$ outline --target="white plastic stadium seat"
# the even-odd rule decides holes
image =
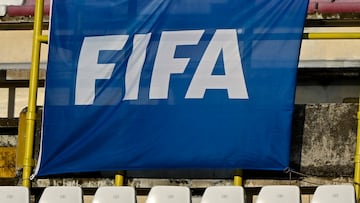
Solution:
[[[202,203],[244,203],[245,199],[244,195],[244,191],[243,187],[239,186],[213,186],[206,188],[206,189],[202,197],[201,202]]]
[[[39,203],[83,203],[83,200],[82,191],[80,187],[72,186],[52,186],[45,188],[45,189],[40,198]]]
[[[323,185],[317,187],[313,196],[311,203],[355,203],[355,194],[354,187],[351,185]]]
[[[125,186],[105,186],[107,187],[102,187],[98,188],[94,196],[92,203],[136,203],[136,197],[135,190],[133,187]]]
[[[153,187],[152,187],[149,193],[147,198],[146,203],[191,203],[191,193],[189,188],[184,186],[155,186]]]
[[[270,186],[266,186],[262,187],[257,198],[256,203],[300,203],[300,190],[298,186],[293,186],[287,185],[289,186],[283,185],[274,185]]]
[[[30,196],[28,188],[21,186],[0,186],[0,203],[29,203],[30,201]]]

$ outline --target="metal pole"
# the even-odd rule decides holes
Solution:
[[[8,100],[8,118],[14,118],[15,103],[15,99],[16,89],[15,87],[9,87]]]
[[[354,183],[356,195],[356,199],[358,203],[360,199],[360,96],[359,98],[359,103],[357,115],[358,122],[357,129],[357,137],[355,154],[354,161],[355,165],[354,174]]]
[[[30,177],[34,164],[33,157],[33,147],[35,126],[36,114],[36,108],[37,94],[38,84],[39,66],[41,46],[41,42],[43,42],[48,38],[42,35],[42,30],[43,14],[44,0],[36,0],[34,19],[33,37],[32,46],[32,51],[31,66],[29,82],[29,89],[28,110],[26,116],[26,131],[25,144],[23,166],[23,174],[22,185],[29,188],[31,187]]]
[[[118,171],[116,175],[115,173],[115,186],[123,186],[124,184],[124,178],[125,174],[124,171],[119,171],[119,173]]]
[[[234,186],[242,186],[243,184],[243,176],[242,178],[243,174],[243,171],[239,169],[235,171],[234,178]]]

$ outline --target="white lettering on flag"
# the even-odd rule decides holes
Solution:
[[[244,76],[238,42],[236,29],[220,29],[216,30],[205,51],[194,74],[185,96],[185,99],[199,99],[204,98],[206,90],[213,89],[220,89],[227,90],[228,98],[233,99],[249,99]],[[110,62],[102,64],[98,64],[100,50],[111,50],[115,51],[123,49],[129,37],[128,35],[112,35],[106,36],[85,37],[80,52],[76,78],[75,101],[75,105],[90,105],[94,103],[95,95],[95,88],[96,80],[101,79],[110,79],[116,62]],[[149,95],[149,99],[168,99],[171,74],[183,74],[191,58],[175,58],[176,50],[178,46],[191,45],[197,45],[206,30],[187,30],[185,31],[164,31],[161,35],[156,55],[150,84]],[[125,92],[123,100],[137,100],[139,92],[141,76],[147,54],[147,50],[151,37],[151,33],[146,34],[138,34],[134,35],[132,52],[128,60],[125,76]],[[223,75],[213,74],[216,63],[222,52],[224,73]]]
[[[132,54],[131,54],[127,65],[125,77],[125,95],[123,99],[124,100],[137,100],[138,98],[139,87],[140,81],[141,72],[145,61],[146,55],[146,49],[150,40],[151,36],[151,33],[147,34],[138,34],[134,36],[133,45],[133,49]]]
[[[190,30],[188,31],[167,31],[162,33],[155,61],[151,81],[150,92],[149,99],[167,99],[170,79],[171,74],[179,74],[183,73],[190,59],[191,58],[174,58],[176,47],[180,45],[197,45],[201,37],[205,30]]]
[[[216,31],[207,48],[199,64],[193,77],[187,92],[185,98],[203,98],[206,90],[209,89],[226,89],[228,93],[228,97],[234,99],[248,99],[248,95],[245,82],[239,49],[238,45],[237,32],[234,28],[227,30],[216,30]],[[223,56],[225,75],[212,75],[212,73],[221,51],[223,52]]]
[[[106,36],[85,37],[80,51],[79,59],[78,64],[76,81],[75,98],[75,105],[89,105],[93,104],[95,97],[95,83],[97,79],[109,79],[111,76],[115,65],[114,63],[102,64],[98,64],[98,56],[100,50],[121,50],[124,46],[128,38],[128,35],[112,35]]]

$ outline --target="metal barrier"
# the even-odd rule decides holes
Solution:
[[[7,118],[12,119],[18,117],[18,112],[15,112],[16,100],[16,90],[19,88],[28,88],[29,86],[29,80],[25,79],[8,80],[7,77],[7,70],[0,70],[0,89],[7,89],[8,91],[7,104]],[[45,80],[44,79],[40,79],[39,81],[38,79],[38,87],[44,87]]]

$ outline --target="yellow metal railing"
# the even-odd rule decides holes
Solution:
[[[355,164],[354,175],[354,183],[356,195],[357,202],[359,202],[360,198],[360,97],[359,95],[359,100],[357,116],[358,121],[357,130],[357,137],[355,155],[354,160]]]
[[[33,36],[32,47],[32,51],[31,66],[29,84],[29,89],[28,110],[26,114],[26,132],[24,154],[23,170],[22,181],[22,185],[31,188],[31,183],[30,178],[33,165],[34,167],[33,153],[34,133],[35,129],[36,111],[36,107],[38,84],[39,66],[41,46],[41,43],[47,42],[48,38],[42,35],[43,11],[44,4],[44,0],[36,0],[34,20]]]
[[[114,185],[117,186],[123,186],[124,184],[124,178],[125,176],[124,171],[119,171],[119,173],[118,171],[116,175],[115,173],[115,178]]]
[[[304,33],[303,35],[303,39],[360,39],[360,32],[336,32],[332,33],[328,32],[327,33],[323,32],[325,33]]]
[[[242,186],[243,184],[243,171],[239,169],[235,171],[234,178],[234,186]]]

